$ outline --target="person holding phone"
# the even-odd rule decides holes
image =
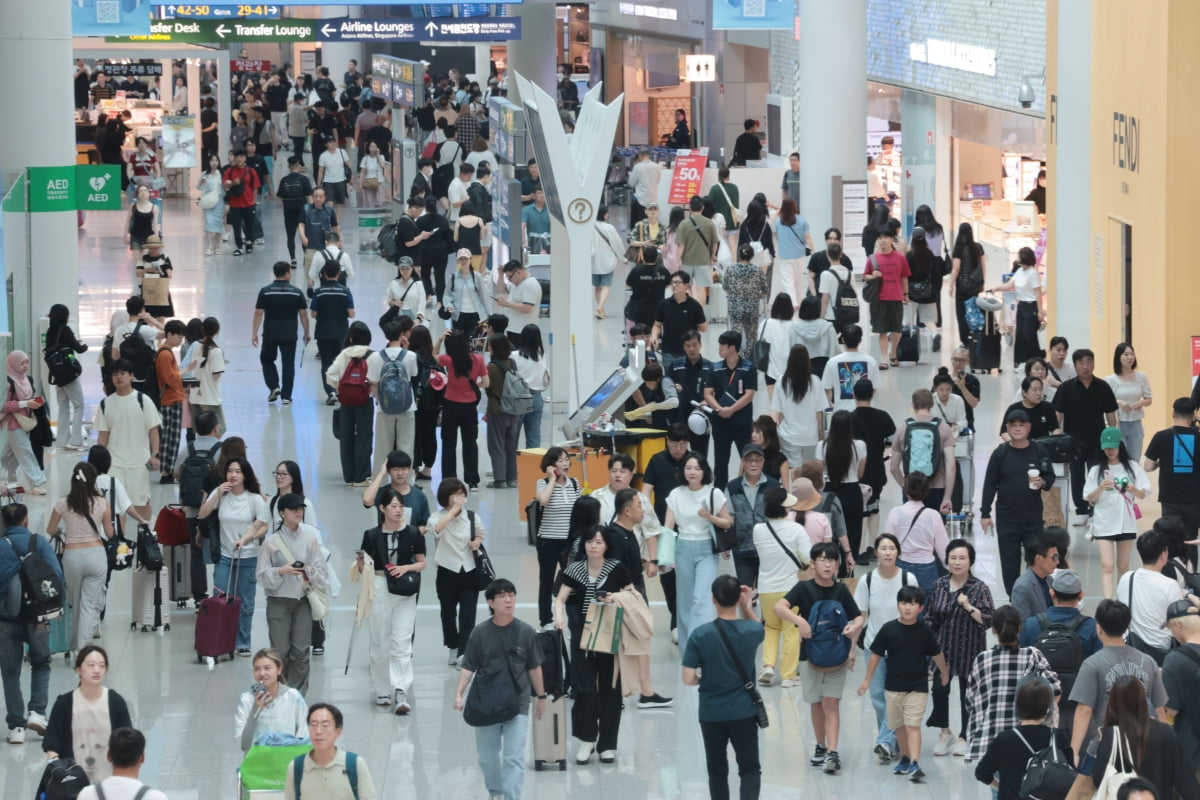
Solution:
[[[254,681],[250,689],[240,695],[235,720],[235,734],[244,753],[268,736],[275,735],[293,736],[304,739],[307,735],[307,704],[303,694],[296,689],[285,685],[283,656],[275,648],[265,648],[256,652],[252,661]]]
[[[568,547],[572,509],[581,492],[579,482],[569,475],[572,457],[565,449],[556,446],[548,449],[541,459],[540,466],[544,474],[536,484],[535,495],[541,508],[540,520],[537,532],[537,551],[539,567],[539,581],[538,594],[539,622],[543,627],[553,621],[551,603],[555,574]]]

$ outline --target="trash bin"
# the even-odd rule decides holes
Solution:
[[[359,208],[357,212],[358,218],[358,253],[379,253],[378,235],[384,226],[390,223],[390,216],[385,208]]]

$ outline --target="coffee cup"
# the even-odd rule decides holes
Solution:
[[[1027,470],[1027,478],[1031,489],[1036,487],[1033,486],[1034,482],[1040,478],[1040,471],[1036,469],[1032,469]]]

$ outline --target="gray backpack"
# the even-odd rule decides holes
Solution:
[[[520,416],[530,413],[533,409],[533,398],[532,393],[527,383],[513,367],[494,361],[506,374],[499,400],[500,412]],[[513,364],[510,358],[507,363]]]

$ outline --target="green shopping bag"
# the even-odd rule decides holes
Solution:
[[[284,790],[286,776],[293,760],[298,756],[308,754],[312,749],[312,744],[306,744],[279,746],[254,745],[246,754],[240,768],[240,777],[243,788],[251,790]]]

